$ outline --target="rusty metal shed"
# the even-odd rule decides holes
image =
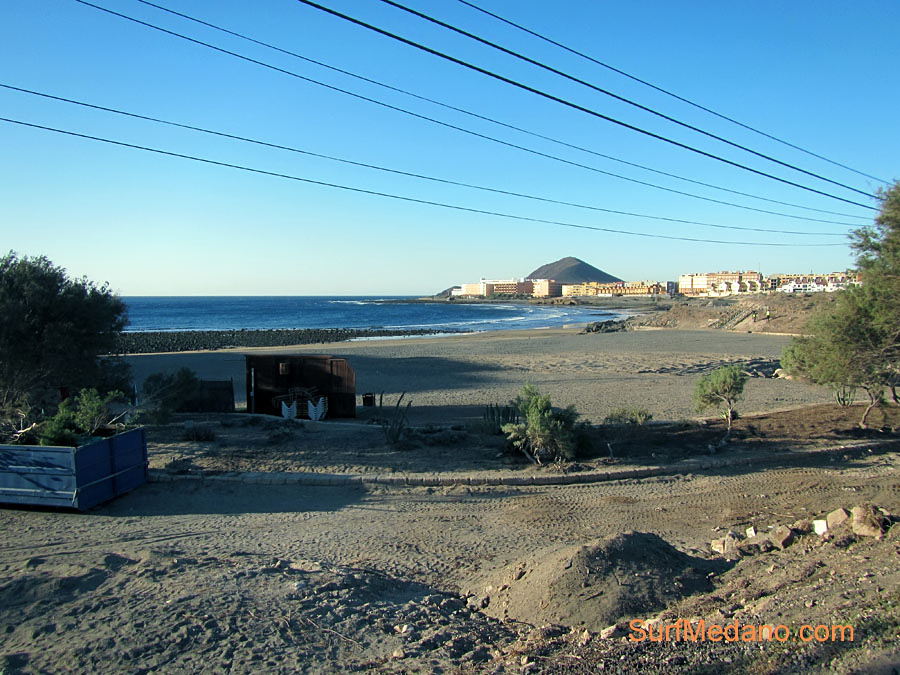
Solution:
[[[245,355],[247,392],[247,410],[251,412],[281,416],[280,402],[294,392],[305,390],[314,391],[316,397],[326,397],[328,417],[349,418],[356,417],[356,373],[345,359],[325,355],[249,354]],[[301,401],[297,416],[306,417],[305,401]]]

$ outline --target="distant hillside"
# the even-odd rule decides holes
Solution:
[[[560,260],[541,266],[525,277],[531,279],[551,279],[559,282],[572,284],[576,283],[591,282],[607,283],[616,282],[621,280],[574,257],[567,257]]]

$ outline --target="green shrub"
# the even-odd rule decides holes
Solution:
[[[72,399],[65,399],[60,404],[56,415],[40,425],[38,435],[40,445],[47,446],[78,446],[78,435],[75,430],[75,412]]]
[[[641,426],[651,421],[653,417],[651,413],[644,408],[623,408],[613,409],[604,419],[604,424],[609,425],[618,425]]]
[[[38,437],[41,445],[74,446],[85,442],[95,435],[98,429],[113,421],[114,417],[110,411],[110,404],[123,399],[122,392],[112,392],[101,398],[96,389],[82,389],[75,397],[66,399],[61,402],[55,415],[39,427]]]
[[[576,424],[578,414],[573,405],[563,409],[554,409],[549,396],[541,394],[534,385],[526,384],[519,395],[512,403],[525,422],[505,424],[502,429],[511,443],[532,461],[539,465],[547,461],[574,460],[584,449],[587,443],[586,424]]]

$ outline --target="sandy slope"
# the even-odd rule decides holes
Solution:
[[[868,453],[865,448],[855,453],[796,459],[764,469],[741,468],[587,485],[531,487],[304,487],[189,480],[151,484],[86,514],[0,509],[0,668],[5,672],[343,672],[372,669],[388,672],[526,672],[548,670],[651,672],[701,671],[726,658],[755,672],[843,671],[894,654],[898,627],[897,527],[880,543],[843,534],[829,542],[802,536],[796,548],[753,555],[736,563],[711,563],[710,540],[725,530],[786,524],[866,501],[900,513],[900,468],[896,454]],[[484,403],[509,399],[528,380],[550,393],[558,404],[574,404],[594,421],[618,405],[643,405],[658,418],[691,416],[689,396],[698,374],[722,363],[740,361],[770,366],[787,340],[783,337],[703,331],[655,331],[602,335],[562,331],[336,345],[327,351],[347,357],[357,370],[360,390],[410,393],[417,422],[479,418]],[[679,616],[744,617],[789,623],[853,620],[861,630],[859,642],[838,649],[708,645],[691,648],[601,639],[583,629],[597,629],[630,594],[627,616],[653,616],[663,603]],[[188,364],[208,378],[242,377],[240,353],[132,356],[137,376]],[[824,400],[827,393],[795,382],[755,377],[747,386],[746,412]],[[650,588],[670,584],[666,594],[621,593],[602,606],[591,601],[592,592]],[[696,590],[681,609],[678,596]],[[547,622],[569,624],[564,628],[540,628]],[[440,462],[452,462],[452,452],[442,452]]]
[[[85,515],[15,510],[0,511],[0,526],[7,535],[0,550],[0,628],[8,671],[202,672],[210,667],[231,672],[340,672],[363,666],[428,673],[461,665],[504,672],[511,653],[536,649],[541,639],[524,640],[534,627],[549,623],[581,624],[593,630],[608,619],[587,599],[581,609],[569,599],[584,593],[582,582],[611,593],[619,583],[660,585],[673,579],[660,560],[701,568],[708,557],[708,541],[724,528],[785,522],[869,499],[900,512],[896,456],[755,472],[733,471],[582,486],[532,488],[352,489],[175,482],[148,486]],[[826,610],[848,621],[855,616],[844,592],[859,588],[871,604],[878,596],[873,584],[896,556],[896,543],[861,543],[850,549],[831,549],[851,562],[849,573],[840,588],[818,590],[816,606],[780,618],[779,591],[760,592],[756,598],[774,595],[761,619],[799,624]],[[655,534],[664,550],[643,565],[633,552],[618,560],[616,569],[565,575],[578,560],[576,548],[633,530]],[[793,566],[789,551],[771,553],[746,580],[762,580],[758,571],[772,564],[783,584],[802,584],[804,573]],[[630,616],[655,616],[660,604],[639,598],[628,606]],[[708,600],[707,611],[757,607],[756,601]]]

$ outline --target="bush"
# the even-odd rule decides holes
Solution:
[[[406,407],[400,407],[405,396],[405,391],[399,397],[392,412],[386,416],[382,416],[377,420],[385,435],[386,440],[390,445],[394,446],[398,445],[407,438],[410,429],[408,421],[408,412],[411,405],[411,401],[407,402]],[[382,402],[383,394],[379,401],[379,405],[383,408]]]
[[[643,408],[617,408],[610,412],[604,419],[604,425],[618,425],[641,426],[651,421],[653,417],[649,411]]]
[[[576,424],[578,414],[572,405],[564,409],[553,409],[549,396],[543,395],[532,384],[526,384],[517,398],[511,402],[525,421],[521,423],[507,423],[502,428],[512,445],[538,465],[548,461],[572,460],[581,454],[587,444],[586,424]]]
[[[852,406],[855,400],[856,388],[852,386],[844,385],[833,385],[832,390],[833,398],[838,405],[842,407],[848,407]]]
[[[66,399],[60,403],[57,414],[39,426],[38,437],[41,446],[78,446],[78,435],[75,430],[75,412],[71,399]]]
[[[104,397],[100,396],[96,389],[83,389],[73,398],[68,398],[61,402],[55,415],[38,427],[38,437],[41,445],[65,446],[76,446],[85,442],[95,435],[98,429],[110,423],[115,419],[110,410],[110,404],[123,399],[122,392],[111,392]]]

